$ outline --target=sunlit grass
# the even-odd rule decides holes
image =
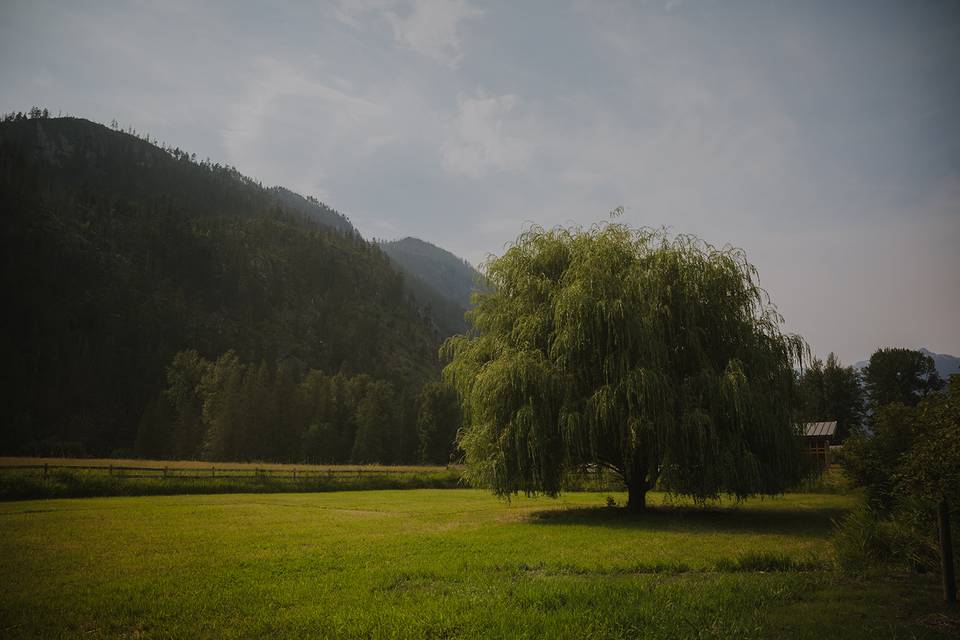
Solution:
[[[912,577],[910,582],[857,584],[842,581],[832,569],[828,537],[832,519],[854,504],[851,495],[804,494],[699,508],[654,493],[650,513],[636,516],[604,506],[606,494],[569,494],[558,500],[517,498],[507,504],[476,490],[420,490],[303,494],[174,496],[33,501],[0,505],[0,636],[21,637],[610,637],[892,637],[942,637],[915,622],[920,614],[936,609],[936,582]],[[833,601],[854,594],[873,593],[873,601],[858,596],[856,610],[870,617],[849,619]]]

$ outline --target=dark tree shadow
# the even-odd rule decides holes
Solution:
[[[838,519],[847,511],[841,508],[797,509],[775,507],[760,509],[676,506],[652,506],[642,513],[632,513],[623,508],[599,507],[584,507],[535,511],[528,514],[528,522],[538,525],[584,525],[620,529],[659,531],[747,534],[765,533],[823,537],[831,531],[834,520]]]

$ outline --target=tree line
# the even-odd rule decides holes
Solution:
[[[960,522],[960,388],[960,376],[952,375],[948,385],[938,374],[933,359],[923,352],[899,348],[877,349],[861,372],[841,365],[833,353],[823,362],[816,360],[799,376],[800,414],[806,420],[836,420],[843,447],[839,458],[847,479],[864,491],[865,503],[841,520],[833,540],[843,570],[853,573],[872,571],[879,565],[894,563],[917,571],[940,570],[945,601],[956,601],[954,561],[960,546],[952,533]]]
[[[331,376],[317,369],[306,369],[300,361],[245,363],[231,350],[212,361],[191,350],[178,352],[166,370],[166,388],[150,403],[139,423],[134,454],[147,457],[234,460],[296,461],[314,463],[449,464],[460,419],[457,399],[451,388],[439,382],[429,382],[413,393],[366,374],[348,375],[341,372]]]
[[[896,403],[913,407],[929,395],[943,390],[945,383],[939,375],[931,357],[919,351],[901,348],[880,348],[872,354],[868,363],[862,370],[843,365],[835,353],[830,353],[825,361],[815,358],[798,375],[798,422],[837,421],[837,439],[842,442],[850,436],[860,434],[872,425],[877,411],[888,405]]]
[[[840,460],[847,477],[856,485],[864,488],[865,504],[841,521],[835,540],[838,559],[845,570],[856,573],[872,570],[873,566],[894,563],[917,571],[940,570],[944,600],[956,602],[955,558],[960,550],[960,541],[951,534],[960,524],[960,407],[960,375],[952,375],[945,390],[929,356],[906,350],[886,350],[872,359],[865,375],[869,412],[862,427],[846,439]]]

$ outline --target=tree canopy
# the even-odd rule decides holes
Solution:
[[[852,366],[844,367],[834,353],[830,353],[825,363],[817,358],[799,376],[800,404],[799,412],[801,421],[837,421],[837,437],[842,441],[851,433],[859,429],[864,415],[864,396],[859,372]]]
[[[905,489],[934,500],[947,499],[954,504],[960,503],[960,375],[953,375],[944,393],[932,394],[922,400],[915,410],[915,434],[912,446],[903,455],[897,479]]]
[[[895,534],[882,542],[890,549],[884,551],[884,558],[894,552],[908,557],[918,566],[928,564],[934,538],[939,536],[939,555],[945,600],[956,601],[956,590],[953,558],[956,552],[952,534],[958,515],[955,507],[960,500],[960,375],[953,375],[945,392],[928,393],[914,406],[897,401],[879,406],[870,418],[870,430],[857,433],[845,443],[842,461],[847,476],[856,484],[864,487],[870,506],[869,517],[879,520],[884,518],[896,523]],[[933,521],[937,522],[938,536],[932,533]]]
[[[930,393],[941,390],[945,384],[937,372],[933,358],[919,351],[901,348],[881,348],[872,354],[868,364],[862,372],[870,408],[875,409],[891,403],[898,402],[915,407],[921,399]]]
[[[644,509],[646,491],[658,482],[665,490],[701,499],[781,492],[798,479],[800,453],[792,413],[796,397],[794,366],[808,350],[801,338],[781,332],[782,319],[758,284],[757,272],[739,248],[717,248],[689,235],[670,237],[666,232],[611,223],[585,228],[528,229],[502,256],[485,265],[491,290],[476,295],[471,334],[450,338],[445,345],[445,378],[457,388],[463,404],[464,428],[458,441],[466,456],[468,479],[504,496],[517,492],[557,494],[567,473],[590,466],[607,469],[622,477],[628,487],[630,509]]]

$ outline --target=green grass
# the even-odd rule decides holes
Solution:
[[[638,517],[604,506],[606,494],[571,493],[559,500],[519,498],[507,504],[476,490],[408,490],[335,493],[126,497],[0,503],[0,637],[154,637],[197,638],[266,637],[555,638],[950,637],[951,612],[941,626],[921,624],[922,617],[940,613],[936,578],[910,576],[857,583],[840,578],[832,568],[828,538],[832,520],[851,507],[855,498],[839,494],[802,494],[703,509],[652,494],[652,511]]]

